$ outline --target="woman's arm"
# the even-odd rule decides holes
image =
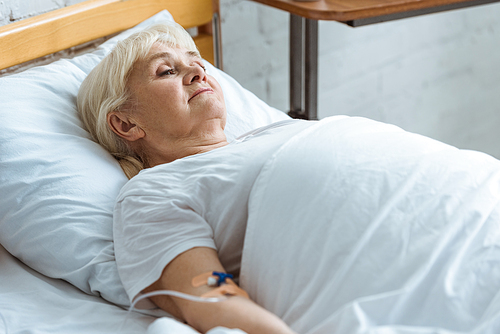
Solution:
[[[194,302],[170,296],[153,296],[152,301],[161,308],[180,319],[185,321],[200,332],[204,333],[212,328],[219,326],[230,328],[238,328],[250,334],[264,334],[268,333],[277,334],[293,334],[294,332],[278,317],[246,298],[237,296],[229,297],[227,300],[215,303],[206,303]],[[166,266],[160,279],[147,288],[145,292],[160,290],[173,290],[199,296],[216,288],[205,285],[198,287],[194,287],[191,282],[194,277],[210,271],[224,271],[215,250],[201,247],[189,250],[181,254]]]

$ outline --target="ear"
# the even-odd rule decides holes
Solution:
[[[115,133],[122,138],[128,141],[132,142],[144,137],[146,133],[126,115],[122,112],[118,111],[111,111],[107,116],[107,122],[111,129]]]

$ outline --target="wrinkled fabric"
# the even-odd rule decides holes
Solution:
[[[322,121],[291,139],[267,162],[255,183],[249,198],[249,217],[244,246],[240,282],[254,300],[283,319],[300,334],[410,333],[500,333],[500,195],[500,162],[485,154],[457,149],[425,137],[406,132],[396,127],[360,118],[334,118]]]

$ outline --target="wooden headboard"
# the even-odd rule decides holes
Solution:
[[[19,64],[103,37],[111,35],[127,29],[164,9],[168,10],[177,22],[187,29],[198,27],[197,34],[194,39],[203,57],[221,69],[222,65],[220,35],[219,0],[90,0],[6,25],[0,27],[0,70]]]

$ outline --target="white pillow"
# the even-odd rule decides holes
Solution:
[[[115,263],[112,236],[112,213],[115,199],[120,189],[127,180],[118,164],[108,153],[92,140],[77,116],[75,101],[80,84],[93,67],[113,48],[117,41],[148,25],[172,19],[168,12],[163,11],[135,27],[109,40],[92,53],[30,69],[22,73],[0,78],[0,233],[0,242],[8,251],[34,269],[50,277],[67,280],[85,292],[98,295],[116,304],[128,305],[128,299],[119,279]],[[247,131],[288,117],[283,113],[268,106],[224,73],[207,63],[208,72],[219,81],[225,94],[228,114],[227,137],[231,140]]]

